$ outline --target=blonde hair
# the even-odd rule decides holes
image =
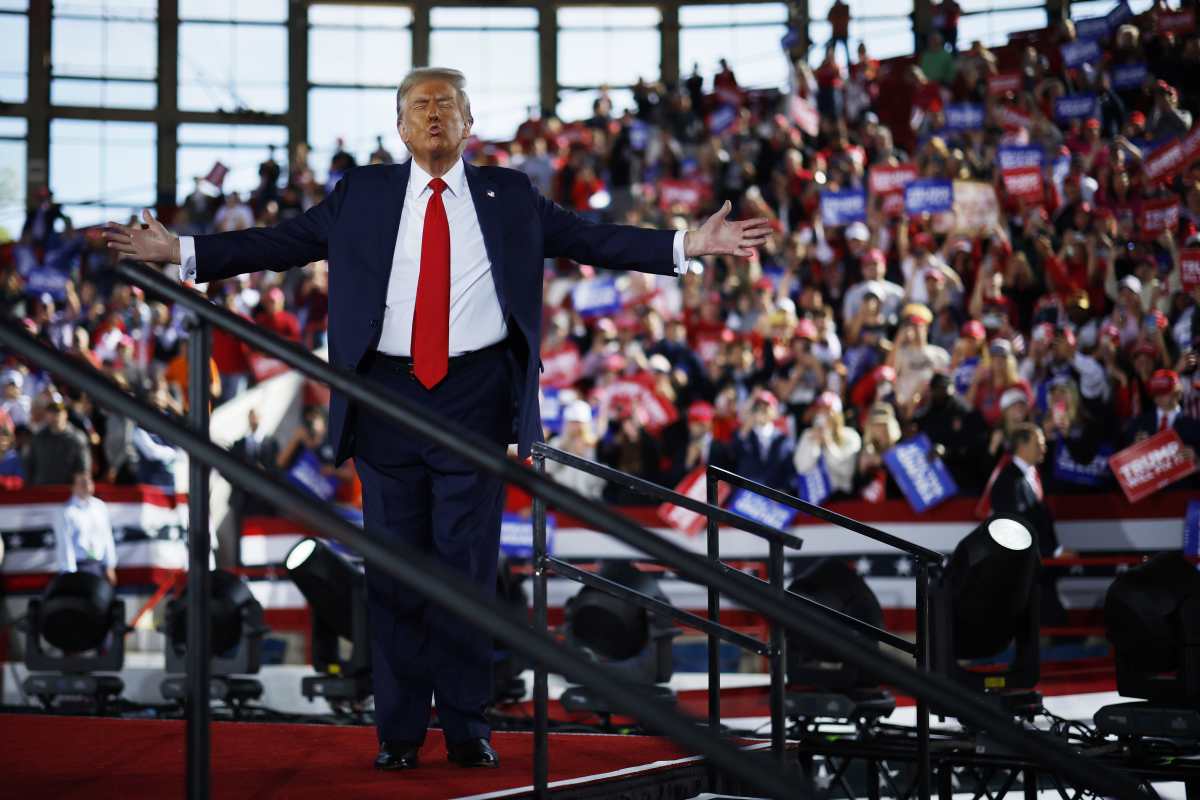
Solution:
[[[466,78],[462,72],[456,69],[439,67],[419,67],[411,70],[402,81],[398,89],[396,99],[396,109],[398,118],[402,116],[406,98],[409,93],[416,85],[429,80],[442,80],[452,85],[456,91],[459,107],[464,119],[469,123],[473,123],[469,98],[465,90]]]

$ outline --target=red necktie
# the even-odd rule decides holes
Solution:
[[[446,184],[441,178],[434,178],[428,183],[432,192],[425,211],[419,276],[413,320],[411,346],[413,372],[422,385],[430,390],[445,377],[448,369],[450,276],[450,236],[446,213],[441,194],[446,188]]]
[[[1164,431],[1168,429],[1168,418],[1166,414],[1160,412],[1160,422],[1158,430],[1160,432]]]
[[[1039,474],[1036,467],[1031,469],[1031,470],[1036,498],[1039,502],[1043,500],[1044,497],[1043,493],[1043,489]]]

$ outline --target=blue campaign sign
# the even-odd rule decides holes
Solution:
[[[531,517],[513,513],[504,513],[502,517],[499,548],[503,555],[513,558],[533,558],[533,526]],[[546,540],[547,554],[554,554],[553,544],[556,526],[556,520],[552,514],[546,514]]]
[[[556,388],[544,387],[540,390],[542,395],[540,406],[543,427],[549,431],[556,434],[561,433],[563,425],[563,405],[560,399],[560,390]]]
[[[954,496],[959,491],[945,464],[939,459],[930,457],[932,446],[927,436],[921,434],[913,439],[899,443],[884,454],[883,460],[890,473],[915,511],[923,512]]]
[[[622,299],[614,276],[604,276],[583,281],[576,285],[572,292],[572,299],[574,308],[581,316],[592,317],[608,315],[619,311],[622,306]]]
[[[1116,6],[1105,17],[1107,24],[1108,30],[1115,31],[1122,24],[1133,17],[1133,11],[1125,0],[1120,0]]]
[[[1104,17],[1100,17],[1075,20],[1076,38],[1082,40],[1097,41],[1106,39],[1110,31],[1107,15]]]
[[[921,179],[910,182],[905,188],[905,212],[911,215],[925,213],[939,213],[951,210],[953,205],[953,186],[952,181],[945,179]]]
[[[1119,65],[1112,68],[1110,82],[1113,89],[1119,91],[1136,90],[1145,84],[1148,76],[1148,66],[1144,63],[1139,62]]]
[[[322,466],[316,455],[312,451],[305,449],[300,451],[293,464],[286,474],[287,479],[298,488],[309,493],[323,501],[331,500],[336,493],[337,483],[333,476],[322,474],[321,470]]]
[[[1195,556],[1200,555],[1200,500],[1189,501],[1185,516],[1183,538],[1183,551],[1185,556]]]
[[[785,35],[781,38],[780,43],[783,50],[790,50],[802,41],[802,33],[800,29],[796,28],[789,28]]]
[[[797,475],[796,484],[797,495],[800,499],[815,505],[820,505],[827,499],[831,492],[823,455],[818,461],[817,466],[807,472]]]
[[[1063,96],[1056,99],[1054,109],[1055,118],[1060,121],[1065,121],[1077,119],[1085,119],[1095,115],[1096,109],[1096,98],[1094,94],[1088,93],[1082,93]]]
[[[1044,161],[1044,153],[1042,147],[1035,145],[1025,145],[1021,146],[1010,146],[1000,147],[996,153],[1001,170],[1006,170],[1031,167],[1042,168]]]
[[[66,288],[69,278],[67,274],[48,266],[39,266],[33,268],[26,276],[26,294],[33,296],[38,296],[49,293],[56,303],[63,303],[66,298]]]
[[[866,191],[861,190],[827,191],[821,192],[820,201],[820,208],[823,225],[830,227],[844,226],[857,221],[866,221]]]
[[[1093,40],[1076,40],[1062,45],[1061,50],[1064,65],[1069,68],[1078,67],[1086,63],[1091,63],[1101,59],[1102,51],[1100,44]]]
[[[738,115],[738,111],[733,105],[725,104],[713,111],[708,118],[708,124],[711,133],[719,135],[731,128],[736,121]]]
[[[797,513],[795,509],[771,500],[746,489],[740,489],[733,497],[729,507],[732,511],[752,520],[768,526],[780,529],[784,528],[790,523]]]
[[[1108,462],[1114,451],[1112,447],[1099,447],[1091,462],[1081,463],[1073,458],[1064,442],[1060,441],[1056,444],[1053,466],[1053,474],[1056,480],[1077,485],[1093,487],[1103,487],[1112,484],[1113,478]]]
[[[634,119],[629,126],[629,136],[631,147],[636,151],[640,152],[644,150],[649,140],[650,133],[650,129],[648,124],[639,119]]]
[[[982,104],[963,103],[959,104],[949,104],[944,108],[945,130],[955,132],[963,132],[981,130],[984,125],[984,108]]]

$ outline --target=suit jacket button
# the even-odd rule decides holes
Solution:
[[[378,322],[377,320],[373,319],[369,321],[369,327],[373,328],[377,326]]]

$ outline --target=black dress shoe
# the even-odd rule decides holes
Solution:
[[[375,769],[389,771],[411,769],[418,767],[418,755],[422,744],[383,741],[380,745],[379,753],[374,763]]]
[[[494,768],[499,766],[499,757],[487,739],[473,739],[458,744],[448,745],[448,760],[462,767],[473,767]]]

